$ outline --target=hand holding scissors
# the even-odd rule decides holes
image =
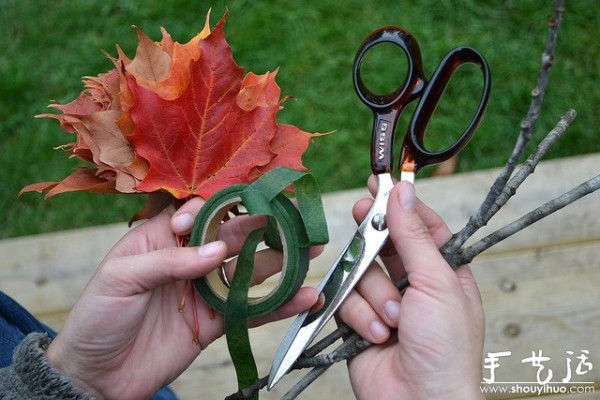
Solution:
[[[338,257],[316,290],[325,296],[324,305],[317,311],[307,311],[299,315],[284,338],[275,356],[269,379],[268,389],[273,387],[286,373],[335,313],[377,256],[389,235],[386,222],[386,211],[389,194],[393,186],[393,152],[394,138],[398,120],[408,103],[420,98],[403,141],[399,167],[401,180],[414,181],[415,175],[422,167],[442,162],[452,157],[462,150],[477,129],[487,105],[491,83],[490,71],[484,58],[480,53],[470,47],[458,47],[447,54],[429,80],[424,76],[419,45],[411,34],[399,27],[383,27],[370,34],[358,49],[353,68],[354,85],[360,99],[373,111],[374,119],[371,149],[371,166],[379,184],[373,205],[352,239]],[[441,151],[429,151],[424,144],[426,130],[435,109],[457,69],[466,64],[473,64],[481,70],[483,75],[483,88],[477,109],[467,127],[450,146]],[[398,46],[405,54],[408,62],[406,78],[403,84],[391,94],[382,95],[371,92],[364,83],[361,74],[361,64],[367,51],[382,43],[391,43]]]

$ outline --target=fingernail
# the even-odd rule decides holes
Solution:
[[[401,182],[399,193],[399,202],[402,208],[410,211],[415,209],[416,205],[416,200],[414,188],[414,185],[408,182]]]
[[[189,213],[183,213],[174,217],[172,221],[172,227],[176,233],[179,232],[184,232],[188,231],[192,228],[194,221],[193,216]]]
[[[384,311],[388,319],[393,323],[397,323],[399,319],[400,313],[400,302],[399,302],[395,300],[390,300],[385,303],[384,307]]]
[[[202,257],[211,257],[216,255],[222,250],[224,246],[224,242],[222,241],[216,241],[214,242],[210,242],[206,244],[199,247],[198,248],[198,254]]]
[[[370,331],[374,338],[380,340],[386,340],[389,334],[389,330],[388,327],[379,321],[377,320],[371,322],[370,327]]]

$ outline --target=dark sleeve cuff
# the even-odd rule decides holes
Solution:
[[[12,366],[0,370],[0,397],[7,400],[16,399],[48,400],[59,399],[86,400],[94,398],[81,389],[71,384],[69,380],[51,365],[46,356],[46,351],[52,340],[44,333],[30,333],[14,351]]]

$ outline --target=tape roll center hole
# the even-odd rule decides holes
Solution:
[[[283,265],[283,253],[269,248],[263,241],[258,247],[254,259],[254,268],[252,281],[252,285],[249,290],[249,297],[264,297],[273,291],[279,285],[281,278],[281,272]],[[234,273],[237,260],[237,254],[236,256],[226,259],[222,266],[222,270],[226,277],[223,283],[228,287],[233,280]]]
[[[282,282],[282,269],[285,262],[285,258],[284,253],[270,248],[263,241],[258,245],[255,257],[252,285],[249,290],[249,304],[257,301],[274,292]],[[209,274],[208,278],[213,290],[217,292],[222,298],[226,298],[229,287],[233,280],[237,255],[225,260],[218,272]],[[237,200],[227,204],[214,215],[212,221],[212,233],[208,239],[213,240],[219,237],[219,231],[223,228],[223,224],[227,221],[240,217],[244,218],[249,217],[246,208]],[[256,225],[254,229],[260,229],[261,225]],[[243,243],[245,238],[239,242]],[[265,223],[262,227],[266,226],[266,219]]]

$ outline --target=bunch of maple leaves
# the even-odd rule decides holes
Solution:
[[[208,13],[203,30],[186,44],[175,42],[166,30],[162,28],[162,40],[156,43],[136,28],[139,42],[134,59],[129,59],[117,45],[118,58],[110,57],[116,68],[95,77],[84,77],[85,88],[78,98],[67,104],[52,104],[61,114],[43,114],[39,116],[57,119],[62,129],[76,135],[76,141],[60,147],[69,154],[94,166],[80,167],[62,181],[36,183],[24,187],[21,192],[35,191],[46,194],[46,198],[65,192],[82,191],[105,193],[150,193],[145,207],[131,219],[151,218],[174,200],[200,196],[206,199],[221,189],[235,184],[252,182],[269,170],[279,166],[303,170],[301,158],[314,134],[304,132],[294,126],[276,123],[276,114],[282,107],[281,91],[275,80],[277,71],[259,75],[249,72],[244,77],[244,69],[236,64],[224,34],[225,14],[211,33]]]

